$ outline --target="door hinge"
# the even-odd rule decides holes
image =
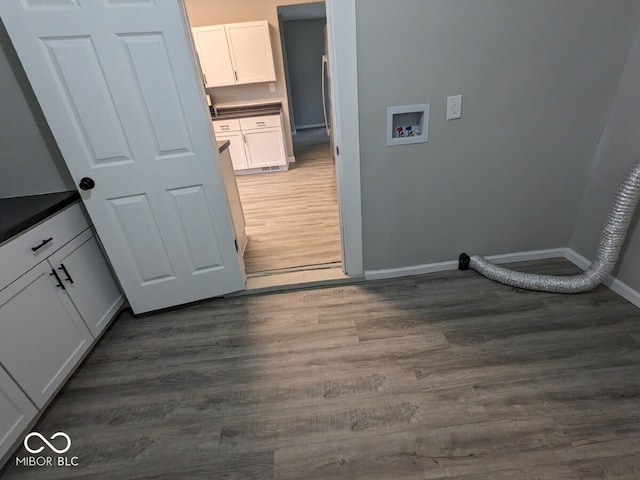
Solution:
[[[238,244],[237,239],[234,239],[235,248],[237,252],[239,252],[239,248]]]

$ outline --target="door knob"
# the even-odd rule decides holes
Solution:
[[[80,180],[79,187],[82,190],[90,190],[94,188],[95,186],[95,182],[92,178],[86,177],[84,177]]]

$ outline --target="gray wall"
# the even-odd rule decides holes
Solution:
[[[590,260],[593,260],[603,224],[606,218],[610,204],[621,182],[631,167],[640,160],[640,33],[636,38],[616,96],[606,127],[599,144],[570,245],[576,251]],[[638,224],[639,215],[636,215],[614,275],[636,290],[640,290],[640,228]]]
[[[51,133],[4,27],[0,21],[0,198],[63,191],[73,189],[74,185]]]
[[[488,255],[568,246],[594,156],[637,28],[640,15],[640,3],[633,0],[600,1],[596,0],[483,0],[357,0],[357,30],[364,251],[365,270],[391,268],[456,259],[461,251]],[[386,106],[431,102],[429,143],[392,147],[385,146]],[[463,93],[463,119],[445,121],[446,96]]]
[[[296,20],[283,22],[289,80],[291,91],[292,108],[296,128],[313,125],[324,124],[322,100],[322,73],[321,60],[324,53],[324,27],[327,19],[309,19],[307,20]]]

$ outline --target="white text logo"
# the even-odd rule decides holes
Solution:
[[[51,436],[50,440],[53,440],[59,437],[63,437],[66,441],[66,447],[61,449],[57,448],[41,434],[37,432],[31,432],[25,437],[24,442],[24,446],[27,451],[33,454],[37,454],[41,452],[45,449],[45,446],[43,445],[37,448],[31,448],[30,444],[30,440],[34,437],[39,438],[50,449],[57,454],[63,454],[67,452],[71,447],[71,439],[66,433],[62,432],[57,432]]]

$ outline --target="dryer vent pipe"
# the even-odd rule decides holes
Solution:
[[[584,273],[573,276],[543,275],[520,272],[498,266],[477,255],[469,256],[465,253],[461,254],[459,260],[459,270],[471,269],[492,280],[511,286],[524,289],[560,293],[577,293],[590,290],[600,284],[612,271],[616,264],[630,224],[640,197],[640,162],[638,162],[622,183],[611,207],[596,254],[595,259]]]

